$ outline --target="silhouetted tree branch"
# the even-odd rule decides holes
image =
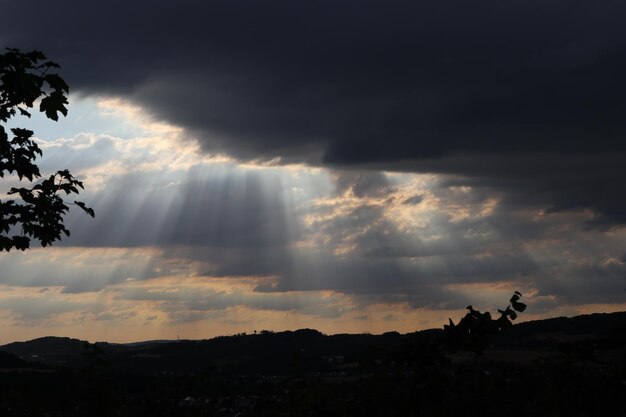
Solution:
[[[42,155],[41,149],[33,139],[33,131],[22,128],[10,128],[11,138],[3,126],[9,119],[18,114],[29,117],[39,99],[39,110],[52,120],[58,121],[58,113],[67,115],[67,96],[69,87],[56,71],[59,65],[49,60],[39,51],[24,53],[16,49],[8,49],[0,58],[0,177],[4,178],[5,174],[16,175],[20,181],[28,180],[31,184],[41,178],[39,167],[35,162],[36,158]],[[14,248],[22,250],[29,248],[32,239],[38,240],[43,247],[61,239],[62,234],[71,235],[62,222],[69,209],[67,204],[60,195],[78,194],[84,183],[74,178],[68,170],[60,170],[32,186],[26,187],[11,187],[7,194],[10,198],[0,201],[0,251]],[[81,201],[73,202],[93,218],[95,212]]]
[[[523,312],[526,308],[526,304],[519,302],[522,294],[516,290],[509,301],[509,305],[503,310],[498,309],[500,317],[494,320],[489,312],[482,313],[474,308],[470,305],[466,308],[470,311],[455,325],[453,321],[449,318],[449,324],[444,325],[444,331],[447,336],[448,341],[453,347],[472,350],[480,352],[487,346],[488,336],[500,333],[512,326],[512,321],[516,319],[518,312]]]

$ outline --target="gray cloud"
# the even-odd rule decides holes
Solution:
[[[574,4],[565,1],[453,2],[361,1],[324,1],[304,4],[281,0],[267,2],[241,1],[123,2],[116,0],[103,5],[81,2],[65,2],[51,6],[44,2],[12,2],[2,7],[7,19],[0,32],[3,45],[41,49],[60,62],[71,86],[80,92],[121,95],[143,105],[157,117],[178,124],[199,138],[205,149],[228,153],[240,159],[281,159],[321,164],[453,173],[500,188],[511,200],[550,205],[556,210],[591,209],[597,213],[594,225],[624,224],[626,124],[623,116],[626,85],[621,74],[626,72],[626,30],[620,18],[626,10],[622,3]]]
[[[11,311],[12,318],[16,321],[25,324],[40,324],[46,320],[60,314],[85,310],[93,309],[94,306],[84,302],[80,302],[56,299],[49,297],[26,297],[8,297],[0,299],[0,309]]]
[[[242,160],[282,160],[331,167],[332,189],[309,191],[309,199],[351,196],[360,200],[337,215],[335,205],[304,204],[277,175],[234,167],[198,164],[187,171],[164,166],[145,172],[111,173],[105,189],[82,195],[97,211],[96,220],[70,215],[68,246],[156,246],[164,250],[140,267],[103,268],[102,273],[51,267],[47,272],[22,267],[22,263],[4,262],[0,280],[21,285],[63,285],[66,293],[96,291],[131,277],[142,279],[179,272],[224,276],[275,276],[275,282],[258,286],[255,290],[264,296],[293,290],[333,290],[372,301],[406,302],[412,307],[464,307],[467,297],[446,288],[471,284],[509,282],[537,290],[545,305],[624,301],[624,243],[610,233],[626,224],[626,29],[622,20],[626,6],[618,2],[572,4],[564,1],[407,1],[18,2],[3,5],[3,16],[9,16],[0,28],[0,45],[40,49],[63,66],[63,72],[75,92],[90,94],[118,95],[139,104],[157,118],[184,127],[188,137],[197,137],[205,152],[223,152]],[[217,295],[193,303],[184,300],[171,308],[173,321],[191,321],[207,317],[209,310],[241,305],[264,308],[271,299],[276,309],[310,308],[262,296],[254,300],[229,300]],[[112,139],[98,138],[87,152],[69,147],[47,148],[46,170],[65,160],[77,170],[104,164],[119,157]],[[382,171],[434,172],[442,179],[431,190],[402,194]],[[388,207],[427,208],[436,198],[440,203],[425,217],[422,230],[408,229],[388,217]],[[450,209],[467,208],[468,218],[453,219]],[[492,212],[478,215],[489,199],[498,201]],[[323,311],[340,314],[328,305]],[[297,220],[309,216],[309,225]]]
[[[404,200],[403,203],[403,204],[412,205],[416,205],[423,201],[424,197],[421,195],[415,195]]]
[[[465,307],[468,295],[450,288],[456,286],[508,282],[517,289],[534,289],[541,295],[570,303],[619,302],[624,289],[623,234],[585,226],[591,215],[582,212],[547,210],[525,182],[504,174],[497,178],[469,181],[460,175],[431,177],[418,187],[411,182],[419,177],[390,175],[372,171],[334,171],[314,174],[299,169],[249,168],[221,162],[197,162],[189,168],[165,170],[151,154],[139,155],[130,162],[112,146],[111,138],[100,138],[72,153],[70,169],[86,155],[106,149],[93,166],[105,166],[112,160],[123,160],[122,167],[108,175],[105,188],[82,195],[98,212],[95,221],[74,211],[67,221],[72,234],[48,259],[48,251],[4,254],[0,281],[14,286],[62,286],[64,294],[97,291],[124,283],[129,277],[139,281],[164,276],[272,277],[256,287],[259,298],[236,299],[217,294],[196,299],[190,294],[175,302],[178,309],[212,309],[244,305],[251,308],[315,312],[316,306],[298,304],[292,299],[275,297],[276,292],[329,290],[372,302],[406,303],[415,308]],[[317,314],[339,314],[336,308],[326,305]],[[93,252],[87,254],[67,246],[93,247]],[[205,317],[202,313],[171,320]],[[518,194],[508,194],[507,187],[517,187]],[[150,169],[134,170],[149,161]],[[132,151],[134,144],[129,141],[124,149]]]
[[[0,283],[7,285],[25,287],[42,287],[41,294],[50,291],[46,287],[58,286],[63,287],[63,293],[68,294],[98,291],[109,285],[119,284],[130,278],[137,279],[145,279],[166,274],[171,272],[165,269],[161,272],[154,272],[160,264],[158,257],[154,253],[144,252],[135,253],[131,250],[101,250],[87,251],[55,249],[32,249],[27,252],[14,252],[0,256],[2,267],[0,274]]]
[[[559,296],[563,300],[582,302],[618,301],[623,285],[619,269],[586,266],[601,263],[608,254],[620,260],[622,241],[600,230],[587,230],[584,223],[590,216],[575,212],[546,211],[524,182],[504,175],[494,180],[471,181],[459,176],[442,176],[431,180],[426,190],[418,190],[419,204],[406,204],[406,192],[416,192],[378,172],[335,171],[331,173],[332,184],[309,197],[294,197],[293,189],[303,184],[279,176],[274,170],[242,169],[228,164],[197,164],[188,172],[145,171],[116,174],[107,190],[84,198],[93,201],[99,213],[95,221],[82,216],[72,217],[69,226],[75,233],[65,243],[71,245],[102,246],[157,246],[163,249],[138,270],[121,270],[100,279],[67,281],[65,292],[93,291],[131,276],[142,279],[171,274],[196,274],[218,276],[268,276],[277,278],[273,284],[260,284],[256,290],[263,293],[326,290],[386,301],[405,302],[414,307],[452,306],[463,307],[467,296],[446,290],[444,286],[509,281],[538,290],[541,295]],[[424,224],[411,230],[388,213],[395,207],[402,210],[421,210],[410,217]],[[593,271],[602,283],[596,291],[582,290],[592,279]],[[509,182],[519,188],[519,194],[511,195],[499,184]],[[550,257],[536,258],[533,247],[545,247],[538,252],[552,252]],[[585,261],[586,265],[570,265],[571,256]],[[562,278],[571,281],[571,289],[560,288]],[[482,212],[491,201],[497,202],[486,212]],[[543,218],[536,219],[537,212],[544,212]]]
[[[384,173],[376,171],[341,170],[333,172],[333,177],[336,190],[340,195],[349,190],[355,197],[365,197],[367,196],[376,197],[385,196],[394,190]]]
[[[314,293],[265,293],[225,292],[204,288],[192,287],[188,288],[178,288],[176,292],[168,291],[159,291],[153,288],[118,288],[116,298],[122,300],[160,301],[160,309],[167,313],[171,321],[195,321],[203,319],[210,315],[214,317],[222,317],[226,315],[219,312],[229,308],[242,306],[256,310],[283,311],[294,311],[306,315],[337,318],[350,309],[341,304],[342,298],[336,295],[329,297]]]

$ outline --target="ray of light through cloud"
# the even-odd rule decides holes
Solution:
[[[463,177],[449,174],[326,168],[248,160],[243,163],[222,154],[206,153],[188,130],[159,121],[136,104],[114,97],[71,96],[71,117],[55,126],[36,117],[28,121],[45,151],[40,165],[44,171],[68,167],[87,187],[80,197],[96,210],[95,220],[73,210],[66,221],[72,235],[53,248],[35,248],[27,252],[0,253],[0,322],[7,329],[3,341],[51,333],[95,340],[130,341],[153,338],[198,338],[263,329],[277,330],[313,327],[328,333],[406,331],[439,326],[450,316],[459,315],[466,304],[476,304],[486,309],[500,307],[512,291],[520,290],[529,295],[529,318],[588,311],[594,305],[611,311],[625,308],[626,269],[626,233],[622,227],[606,230],[588,227],[589,213],[579,209],[552,211],[538,203],[515,205],[501,189],[485,184],[463,184]]]

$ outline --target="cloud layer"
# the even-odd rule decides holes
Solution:
[[[20,323],[77,313],[71,320],[129,320],[135,323],[195,323],[208,318],[235,323],[242,310],[273,319],[298,311],[310,319],[355,322],[373,308],[381,321],[413,312],[463,308],[469,300],[490,307],[514,288],[532,295],[534,311],[553,312],[564,306],[623,304],[626,285],[626,124],[625,113],[626,29],[621,20],[626,8],[621,2],[490,1],[473,4],[462,1],[333,1],[297,2],[285,0],[149,1],[70,2],[53,3],[34,0],[3,4],[0,46],[39,49],[62,64],[62,74],[81,97],[78,114],[66,131],[34,129],[45,138],[43,170],[68,167],[86,181],[85,199],[97,210],[95,221],[71,214],[67,223],[73,234],[53,255],[1,255],[0,283],[11,289],[0,303]],[[107,301],[91,309],[79,299],[99,295]],[[52,300],[29,313],[24,307],[50,295]],[[221,280],[232,282],[233,290],[223,290]]]
[[[55,247],[0,255],[0,323],[32,331],[50,328],[85,336],[84,326],[111,333],[116,340],[128,340],[114,330],[120,325],[136,329],[135,338],[171,337],[175,328],[201,337],[253,329],[316,326],[327,332],[402,329],[437,326],[448,316],[457,316],[469,302],[489,310],[499,306],[514,289],[524,291],[535,316],[580,312],[592,305],[618,309],[623,303],[626,286],[626,238],[623,229],[601,229],[588,227],[595,213],[577,210],[551,211],[540,205],[517,204],[499,188],[488,183],[472,186],[463,177],[313,168],[302,166],[241,165],[222,158],[207,158],[198,148],[176,153],[186,142],[179,136],[152,137],[149,123],[146,136],[124,139],[90,133],[44,142],[43,167],[67,166],[88,185],[81,197],[97,210],[95,220],[73,210],[66,222],[73,235]],[[202,323],[213,323],[211,330]]]
[[[264,2],[249,1],[175,2],[159,0],[147,2],[107,2],[106,6],[80,2],[66,2],[52,6],[41,2],[13,2],[4,6],[4,14],[11,17],[0,31],[0,40],[6,45],[42,49],[61,63],[73,89],[86,93],[120,95],[148,109],[159,118],[189,130],[209,152],[225,153],[243,160],[280,160],[339,166],[363,165],[382,169],[455,173],[482,182],[500,180],[499,186],[526,199],[530,195],[555,209],[584,208],[597,212],[596,224],[624,224],[626,144],[622,139],[626,131],[624,95],[626,88],[621,74],[626,71],[626,31],[619,17],[626,11],[621,3],[584,4],[561,1],[491,1],[473,5],[462,1],[434,2],[315,1],[304,4],[283,0]]]
[[[254,293],[265,294],[311,291],[331,291],[375,303],[406,303],[415,308],[460,308],[467,303],[468,294],[457,288],[503,283],[545,297],[553,297],[553,304],[619,303],[626,289],[625,238],[622,228],[608,230],[589,227],[596,217],[592,211],[571,210],[553,211],[533,201],[518,202],[495,184],[477,184],[457,176],[424,175],[347,170],[323,170],[301,166],[275,167],[246,166],[219,159],[207,159],[198,149],[185,155],[175,154],[184,139],[172,137],[123,139],[81,134],[73,138],[46,142],[44,166],[61,164],[61,155],[67,155],[71,170],[85,178],[88,186],[82,198],[96,208],[97,216],[93,220],[75,211],[66,222],[73,235],[60,244],[68,247],[48,260],[42,252],[34,263],[32,254],[13,254],[6,257],[4,284],[61,287],[64,293],[94,292],[132,280],[146,281],[166,276],[231,277],[268,278],[254,285]]]

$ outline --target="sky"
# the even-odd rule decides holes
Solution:
[[[95,220],[74,209],[65,220],[72,235],[52,247],[0,253],[0,343],[51,335],[117,342],[182,338],[198,339],[244,332],[315,328],[325,333],[406,332],[442,326],[450,316],[458,321],[468,303],[481,310],[504,308],[513,291],[521,291],[528,308],[520,320],[626,310],[626,74],[626,7],[621,1],[589,2],[557,0],[428,1],[268,0],[54,2],[1,0],[0,46],[43,51],[60,69],[71,90],[68,116],[56,123],[38,115],[9,123],[34,130],[45,154],[39,161],[44,172],[67,168],[86,185],[79,198],[95,209]],[[18,181],[4,178],[1,193]]]

